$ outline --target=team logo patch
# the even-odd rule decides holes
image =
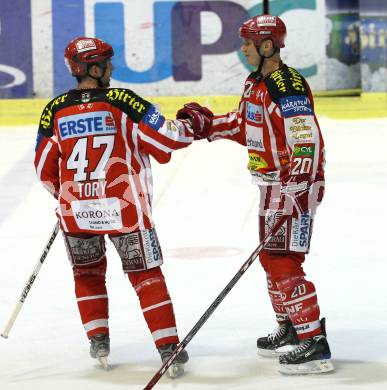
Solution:
[[[117,129],[113,118],[111,112],[105,111],[98,111],[68,116],[58,119],[58,126],[61,140],[63,140],[91,135],[113,134],[117,132]]]
[[[284,223],[275,234],[270,239],[265,245],[264,248],[270,250],[286,250],[288,245],[288,224]],[[265,235],[267,235],[275,226],[283,215],[281,212],[279,212],[268,210],[265,219]]]
[[[84,52],[90,50],[95,50],[96,48],[96,46],[94,40],[90,39],[83,39],[85,40],[81,40],[76,43],[76,46],[78,53]]]
[[[287,97],[284,97],[279,100],[279,106],[282,113],[285,118],[287,118],[299,115],[313,115],[313,112],[309,98],[306,96],[291,96]]]
[[[165,119],[163,115],[157,110],[155,106],[152,105],[145,114],[142,121],[147,125],[152,128],[159,131],[160,127],[164,124]]]
[[[262,106],[261,106],[247,102],[246,109],[246,119],[251,122],[258,123],[260,124],[263,123],[263,110]]]
[[[257,23],[258,27],[272,26],[276,26],[276,21],[275,17],[271,16],[261,16],[257,18]]]

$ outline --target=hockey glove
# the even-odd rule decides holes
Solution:
[[[177,111],[176,118],[179,119],[187,119],[191,122],[192,128],[194,132],[194,139],[197,140],[203,139],[208,137],[210,128],[211,128],[212,124],[213,113],[207,108],[202,106],[195,102],[191,102],[184,105],[184,107]]]
[[[285,176],[281,181],[281,203],[283,202],[284,206],[284,210],[286,214],[292,215],[296,217],[309,211],[309,195],[311,183],[310,175],[304,174],[299,175],[293,175]]]

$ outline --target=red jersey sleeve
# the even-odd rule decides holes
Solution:
[[[170,160],[172,152],[189,146],[193,141],[193,133],[189,123],[185,120],[171,120],[167,119],[159,112],[155,106],[151,106],[148,111],[138,125],[138,133],[139,145],[141,152],[152,155],[159,163],[166,163]]]
[[[34,164],[37,176],[45,188],[56,198],[58,198],[60,186],[59,167],[59,160],[60,154],[57,139],[53,132],[53,118],[47,114],[48,111],[46,106],[41,116],[36,143],[35,152]]]
[[[223,115],[214,115],[212,127],[211,127],[208,138],[209,141],[213,141],[221,139],[228,139],[237,142],[242,145],[246,146],[246,141],[245,132],[243,128],[243,121],[241,113],[238,111],[232,111]]]

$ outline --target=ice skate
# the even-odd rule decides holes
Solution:
[[[110,368],[107,357],[108,357],[110,350],[110,340],[109,335],[101,333],[91,337],[90,340],[90,356],[97,359],[105,370],[109,370]]]
[[[265,337],[258,338],[257,341],[258,355],[265,357],[274,357],[284,353],[293,351],[299,343],[296,332],[292,325],[290,321],[287,321],[283,324],[279,325],[274,332]]]
[[[301,341],[298,347],[293,351],[279,356],[279,360],[280,366],[279,371],[284,374],[291,375],[319,374],[333,371],[334,369],[331,359],[331,354],[325,331],[325,319],[321,319],[321,324],[322,334]]]
[[[168,376],[173,379],[180,377],[184,374],[184,365],[189,359],[188,353],[183,349],[177,356],[170,367],[168,369]],[[163,363],[169,359],[173,353],[177,346],[177,344],[166,344],[158,348],[161,358]]]

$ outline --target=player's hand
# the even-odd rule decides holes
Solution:
[[[306,175],[289,175],[284,177],[281,181],[281,197],[284,204],[284,209],[287,214],[291,214],[296,217],[309,211],[310,210],[309,197],[310,192],[311,180],[310,175],[304,174]]]
[[[192,128],[194,132],[194,139],[198,140],[203,139],[208,137],[209,131],[212,125],[213,113],[207,108],[202,106],[195,102],[191,102],[184,105],[184,107],[178,110],[176,114],[176,119],[187,119],[191,122]]]

